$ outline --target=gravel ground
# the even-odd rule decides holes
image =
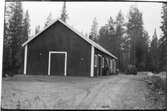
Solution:
[[[23,109],[81,109],[156,109],[158,108],[161,109],[165,108],[156,106],[154,102],[150,102],[150,90],[146,82],[142,78],[146,76],[141,74],[135,75],[128,75],[118,74],[120,75],[107,76],[95,78],[83,77],[72,77],[50,76],[52,77],[44,76],[27,76],[19,75],[12,78],[3,78],[2,85],[2,101],[1,106],[2,108]],[[157,102],[158,100],[160,98],[157,98]]]

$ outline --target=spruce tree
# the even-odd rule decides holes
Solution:
[[[62,9],[62,10],[60,18],[62,21],[66,22],[67,18],[68,20],[68,15],[66,9],[66,2],[64,2]]]
[[[30,20],[28,11],[27,9],[23,20],[23,35],[24,35],[22,39],[22,43],[26,41],[29,37],[30,31]]]
[[[46,20],[44,27],[46,27],[52,23],[53,21],[52,14],[50,12],[49,15]]]
[[[10,24],[9,20],[11,19],[11,15],[14,13],[12,11],[15,6],[15,3],[13,2],[7,2],[5,6],[5,14],[4,29],[4,34],[3,49],[3,76],[5,76],[5,74],[9,74],[12,67],[12,62],[11,53],[12,51],[10,45],[11,47],[11,39],[9,27],[9,22]]]
[[[11,4],[13,8],[11,9],[13,13],[12,14],[9,20],[9,35],[11,38],[10,48],[11,52],[11,64],[10,71],[13,73],[19,73],[20,66],[22,65],[21,62],[22,64],[22,59],[21,59],[22,57],[20,53],[20,51],[23,35],[23,13],[22,6],[21,2],[15,2]]]
[[[112,18],[113,17],[110,17],[107,24],[101,27],[99,31],[99,36],[98,43],[111,52],[115,55],[116,54],[116,50],[115,47],[116,49],[115,40],[115,27],[114,29],[115,25],[115,24]]]
[[[22,21],[22,31],[21,38],[19,38],[20,40],[19,39],[20,43],[19,46],[17,47],[19,47],[18,51],[19,69],[18,68],[19,73],[22,73],[23,72],[24,60],[24,47],[21,46],[21,44],[22,44],[27,40],[28,40],[30,32],[30,22],[29,24],[30,20],[28,10],[26,10],[25,14]],[[19,58],[20,56],[20,60]]]
[[[145,30],[143,31],[142,44],[141,43],[142,47],[141,45],[143,51],[142,62],[143,63],[141,63],[143,67],[142,66],[142,71],[149,71],[150,69],[149,70],[150,66],[148,65],[151,65],[151,59],[149,53],[150,49],[149,45],[150,43],[150,37],[147,31]]]
[[[144,61],[144,56],[145,50],[144,52],[145,48],[144,50],[145,46],[144,48],[145,39],[143,35],[144,35],[144,31],[143,24],[142,14],[137,7],[133,6],[130,9],[128,18],[127,29],[127,33],[130,40],[130,62],[131,64],[136,66],[139,70],[143,70],[145,66]]]
[[[156,30],[155,28],[154,34],[152,38],[151,45],[150,54],[151,52],[151,58],[152,68],[153,72],[157,72],[158,70],[158,66],[159,62],[158,58],[159,60],[159,53],[158,44],[158,40],[156,32]]]
[[[3,74],[1,75],[5,76],[6,72],[7,74],[9,69],[10,70],[11,63],[10,60],[10,42],[9,33],[8,24],[5,20],[4,25],[4,34],[3,49]]]
[[[159,66],[162,71],[167,71],[167,3],[163,3],[162,10],[162,18],[161,16],[162,20],[161,24],[162,22],[162,24],[160,28],[161,28],[163,34],[161,38],[160,39],[160,47],[159,45],[160,53],[160,58],[159,62],[160,60],[160,65]]]
[[[115,32],[116,39],[115,44],[116,42],[116,55],[118,58],[118,66],[120,70],[123,70],[123,64],[122,60],[123,62],[122,58],[123,60],[122,56],[123,50],[122,51],[122,46],[124,41],[125,27],[124,21],[124,17],[121,11],[119,11],[118,16],[117,14],[115,25],[116,23],[116,34]]]
[[[40,31],[40,25],[37,25],[35,28],[35,34],[39,33]]]
[[[98,28],[97,30],[98,26],[98,25],[96,17],[95,17],[92,24],[91,29],[90,35],[90,39],[94,41],[97,41],[98,40],[97,36],[98,38],[98,31],[97,33]]]

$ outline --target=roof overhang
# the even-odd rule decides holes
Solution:
[[[94,41],[90,39],[85,37],[80,33],[72,27],[67,24],[60,19],[57,19],[54,21],[49,25],[42,30],[38,33],[26,41],[22,44],[23,47],[29,43],[30,42],[37,37],[39,36],[37,35],[39,35],[51,26],[58,21],[65,25],[67,27],[78,35],[84,40],[86,41],[91,45],[103,52],[112,57],[116,59],[118,59],[118,58],[108,51],[98,44],[94,42]]]

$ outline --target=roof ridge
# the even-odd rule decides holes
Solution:
[[[58,18],[56,19],[50,24],[38,33],[36,34],[32,37],[22,44],[22,46],[25,46],[27,44],[39,35],[44,31],[50,27],[51,26],[58,21],[59,21],[67,27],[78,35],[83,39],[89,43],[91,45],[95,47],[105,53],[111,56],[116,59],[118,58],[112,54],[104,48],[99,44],[92,40],[86,37],[77,30],[75,29],[71,26],[64,22],[59,18]]]

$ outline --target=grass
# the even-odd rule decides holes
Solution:
[[[72,108],[78,105],[79,100],[84,106],[83,102],[85,97],[89,96],[95,92],[95,95],[100,92],[99,96],[104,97],[104,99],[109,99],[104,96],[111,94],[114,98],[118,92],[118,97],[116,97],[116,102],[113,98],[113,102],[117,103],[120,99],[120,105],[122,105],[121,101],[125,99],[125,107],[132,108],[136,105],[135,109],[136,108],[145,108],[144,104],[148,107],[154,109],[160,109],[165,108],[165,97],[166,77],[155,75],[151,76],[147,76],[147,72],[142,73],[138,73],[138,75],[130,75],[120,74],[116,76],[110,76],[112,77],[107,76],[91,78],[89,77],[78,77],[70,76],[66,77],[62,76],[44,76],[36,75],[38,76],[24,75],[16,75],[13,77],[3,78],[2,89],[2,106],[6,108],[14,108],[18,109],[31,108]],[[101,106],[103,108],[111,108],[107,103]],[[104,84],[100,85],[102,81],[107,81],[108,79],[111,80]],[[142,98],[147,96],[148,102],[145,102]],[[99,90],[99,88],[103,88],[103,86],[107,90]],[[115,90],[120,87],[125,90]],[[137,102],[131,102],[131,100],[135,101],[140,100]],[[110,93],[104,93],[104,91],[108,91]],[[90,99],[86,100],[86,104]],[[97,101],[101,101],[101,99],[97,99]],[[126,83],[122,83],[123,80]],[[98,85],[98,88],[94,87]],[[144,80],[147,84],[142,81]],[[143,79],[141,78],[146,77]],[[93,96],[91,97],[97,97]],[[120,91],[120,96],[119,94]],[[138,102],[141,101],[143,102]]]
[[[166,86],[166,79],[164,78],[162,78],[158,76],[153,76],[152,75],[151,80],[153,84],[153,88],[152,89],[156,91],[161,91],[165,92]]]
[[[144,79],[147,84],[147,86],[150,90],[148,95],[147,96],[147,100],[148,98],[150,102],[151,101],[155,108],[158,109],[164,109],[166,108],[165,104],[166,102],[165,98],[166,100],[166,76],[164,76],[157,74],[159,75],[154,75],[146,77]]]

